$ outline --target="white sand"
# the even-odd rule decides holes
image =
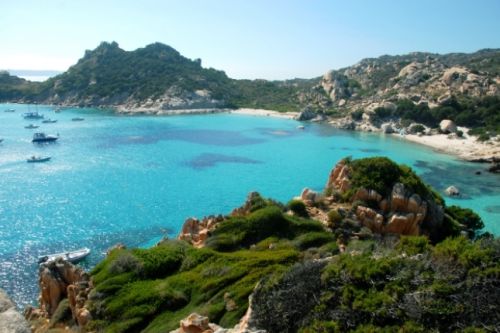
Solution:
[[[243,108],[231,111],[229,113],[246,115],[259,116],[267,116],[280,118],[293,119],[298,116],[299,112],[280,112],[271,110],[259,109]]]
[[[440,134],[419,136],[417,135],[406,135],[402,137],[398,134],[394,134],[394,135],[416,143],[422,144],[433,148],[438,151],[457,156],[462,159],[469,160],[481,159],[500,158],[500,142],[488,142],[486,143],[478,142],[476,137],[469,136],[465,133],[462,139],[452,135]],[[466,133],[467,129],[463,128],[458,128]]]

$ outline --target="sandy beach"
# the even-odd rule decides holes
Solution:
[[[430,135],[422,135],[422,136],[410,134],[403,137],[398,134],[393,134],[393,135],[410,141],[428,146],[438,151],[453,155],[465,160],[472,160],[500,158],[500,142],[490,142],[484,143],[477,141],[477,138],[466,134],[463,135],[463,138],[459,138],[453,135],[440,134]],[[466,133],[468,129],[464,128],[458,128]]]
[[[230,113],[235,114],[249,115],[256,116],[267,116],[280,118],[293,119],[298,116],[299,112],[280,112],[271,110],[259,109],[241,108],[239,109],[230,111]]]

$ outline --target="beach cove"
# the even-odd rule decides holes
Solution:
[[[485,173],[485,165],[464,162],[422,146],[380,134],[344,131],[323,124],[303,123],[288,119],[225,113],[171,117],[125,116],[93,109],[67,109],[56,115],[51,106],[39,106],[39,111],[59,121],[53,124],[41,124],[40,129],[48,134],[60,134],[57,144],[38,147],[31,143],[32,130],[23,129],[30,122],[23,119],[20,114],[29,110],[27,105],[4,105],[0,109],[15,108],[16,113],[0,113],[0,138],[5,139],[0,145],[0,287],[6,289],[20,306],[34,302],[37,294],[36,275],[36,259],[39,255],[87,246],[94,251],[85,265],[89,268],[103,258],[106,249],[119,242],[132,246],[150,246],[163,237],[175,237],[186,218],[227,212],[241,204],[249,191],[259,191],[262,195],[286,202],[306,187],[321,190],[326,182],[325,176],[337,161],[345,156],[362,157],[383,155],[410,166],[441,193],[450,185],[458,187],[464,195],[460,198],[446,198],[448,203],[475,209],[485,221],[487,231],[499,235],[500,227],[496,224],[500,211],[500,187],[498,175]],[[34,154],[51,155],[50,163],[35,165],[26,164],[26,158]],[[73,117],[82,117],[85,121],[71,122]],[[305,130],[297,129],[304,124]]]

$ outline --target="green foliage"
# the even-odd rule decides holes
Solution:
[[[392,190],[395,183],[400,182],[409,190],[420,195],[421,198],[435,201],[439,204],[445,203],[442,197],[429,187],[415,174],[411,168],[405,165],[398,165],[385,157],[374,157],[355,160],[348,162],[352,169],[351,180],[352,187],[350,191],[346,192],[350,197],[355,193],[358,188],[362,187],[375,190],[383,196],[387,196]]]
[[[413,255],[427,253],[430,249],[429,239],[425,236],[401,236],[401,237],[397,246],[397,250],[408,255]]]
[[[342,216],[337,210],[333,209],[332,210],[328,212],[328,221],[333,227],[337,225],[341,222],[343,218]]]
[[[447,207],[445,212],[454,220],[461,225],[465,226],[466,230],[468,233],[470,238],[473,238],[477,236],[477,232],[483,228],[484,228],[484,224],[480,216],[470,209],[466,208],[462,208],[458,206],[453,205]]]
[[[499,292],[497,287],[500,265],[497,259],[500,252],[499,240],[490,240],[473,242],[464,238],[448,239],[433,248],[424,237],[403,237],[395,246],[372,243],[363,248],[370,249],[357,254],[343,254],[333,259],[322,269],[321,282],[317,280],[317,267],[304,265],[294,273],[294,268],[270,286],[266,285],[257,290],[253,309],[260,319],[260,327],[271,332],[403,332],[459,331],[466,326],[470,332],[476,329],[493,329],[500,318],[497,310],[500,305]],[[306,290],[297,280],[307,280],[311,284]],[[316,300],[311,304],[301,299]],[[296,279],[291,279],[287,274],[291,274]],[[289,302],[296,299],[300,302]]]
[[[299,250],[305,250],[309,248],[315,247],[319,247],[327,243],[334,241],[334,237],[332,233],[326,232],[311,232],[299,236],[295,239],[295,243]]]
[[[414,124],[416,125],[411,126],[410,131],[412,133],[424,133],[425,131],[425,127],[423,125],[419,124]]]
[[[288,203],[288,207],[292,212],[298,216],[305,217],[309,216],[308,215],[305,204],[304,203],[302,200],[294,199]]]
[[[364,110],[358,110],[351,112],[351,117],[353,120],[357,120],[357,121],[361,120],[364,112],[362,111]]]

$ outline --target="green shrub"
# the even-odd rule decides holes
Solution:
[[[326,232],[310,232],[297,237],[294,242],[300,250],[304,250],[313,247],[319,247],[327,243],[334,241],[334,237],[333,234]]]
[[[283,215],[282,211],[277,206],[269,206],[252,213],[245,217],[233,218],[223,222],[217,227],[207,241],[207,246],[220,251],[228,251],[243,247],[247,247],[271,236],[285,237],[289,235],[290,231],[290,223]]]
[[[426,252],[430,250],[430,246],[428,238],[425,236],[401,236],[396,248],[400,251],[405,253],[410,256],[412,255],[421,254]]]
[[[470,209],[466,208],[463,208],[453,205],[446,208],[445,212],[451,216],[455,221],[464,226],[470,238],[475,238],[478,231],[484,228],[484,224],[480,216]]]
[[[305,217],[309,216],[308,215],[307,211],[306,206],[302,200],[294,199],[288,203],[288,207],[292,212],[298,216]]]
[[[157,278],[166,276],[175,272],[180,268],[183,261],[186,244],[180,241],[169,241],[171,242],[162,243],[162,245],[153,247],[149,249],[135,249],[131,251],[136,257],[140,259],[143,266],[144,273],[147,278]]]
[[[425,127],[423,125],[419,124],[416,124],[411,126],[410,131],[412,133],[424,133],[425,131]]]
[[[328,212],[328,222],[334,227],[339,224],[342,220],[343,218],[342,216],[337,210],[333,209]]]
[[[144,272],[144,267],[141,261],[135,256],[128,251],[121,251],[118,255],[115,260],[113,260],[109,266],[109,272],[114,275],[122,274],[123,273],[132,272],[137,275],[142,275]]]
[[[353,120],[360,121],[362,118],[364,112],[361,110],[356,110],[351,113],[351,117]]]

